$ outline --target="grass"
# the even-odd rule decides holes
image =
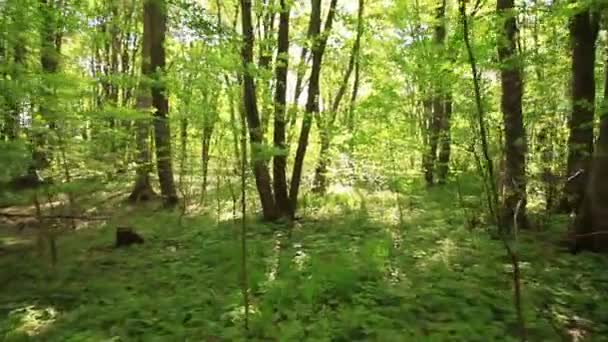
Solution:
[[[249,275],[252,313],[249,333],[244,334],[240,283],[238,223],[228,220],[218,224],[214,216],[187,217],[179,227],[177,214],[140,209],[126,214],[124,208],[118,209],[146,239],[146,244],[118,250],[111,248],[116,221],[67,234],[59,239],[59,264],[53,269],[31,248],[23,248],[0,256],[0,336],[6,341],[235,341],[246,339],[262,341],[417,341],[518,341],[513,303],[510,264],[500,241],[491,239],[486,229],[468,227],[454,188],[426,190],[415,183],[404,190],[399,207],[394,193],[338,190],[322,199],[310,197],[305,200],[304,218],[292,227],[249,222]],[[592,341],[608,340],[608,278],[606,257],[588,254],[574,256],[560,251],[554,242],[560,238],[563,225],[556,222],[543,230],[522,233],[516,246],[522,261],[524,311],[531,341],[587,340]],[[475,187],[462,186],[468,197],[478,193]],[[474,200],[469,213],[481,212]]]

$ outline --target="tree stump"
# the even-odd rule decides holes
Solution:
[[[116,236],[115,247],[118,248],[123,247],[127,247],[136,244],[143,244],[144,240],[142,236],[135,232],[135,230],[131,227],[117,227],[116,232]]]

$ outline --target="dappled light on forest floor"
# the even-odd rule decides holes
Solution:
[[[389,341],[414,340],[421,336],[439,340],[517,340],[512,299],[511,268],[499,241],[494,240],[484,231],[465,228],[464,213],[445,204],[454,200],[455,194],[448,189],[424,194],[414,188],[402,194],[404,217],[399,221],[396,194],[385,192],[375,195],[362,189],[354,190],[344,197],[333,194],[324,202],[310,201],[308,210],[336,214],[305,216],[291,224],[264,224],[251,217],[249,224],[249,258],[250,334],[260,340],[364,339]],[[101,340],[114,338],[147,340],[159,336],[171,340],[190,338],[205,340],[211,336],[233,341],[241,337],[244,312],[241,296],[238,237],[240,223],[231,217],[218,223],[213,210],[207,215],[187,215],[178,227],[180,213],[156,211],[152,208],[124,208],[117,214],[116,223],[126,220],[146,238],[145,244],[122,250],[112,249],[114,222],[100,223],[96,228],[69,233],[58,240],[59,263],[50,274],[46,263],[38,259],[34,249],[24,251],[22,255],[1,255],[0,266],[6,271],[0,307],[26,307],[34,298],[38,308],[55,307],[60,314],[46,314],[45,326],[36,330],[47,341],[64,341],[72,336],[81,336],[86,340]],[[606,295],[608,277],[593,272],[594,267],[607,263],[602,257],[559,255],[550,244],[544,249],[533,248],[540,233],[521,232],[518,247],[520,251],[525,312],[536,340],[555,340],[560,336],[599,336],[608,331],[606,307],[600,299]],[[1,334],[21,334],[21,321],[14,318],[0,322]]]
[[[15,337],[21,334],[34,338],[38,335],[43,334],[46,330],[50,328],[57,318],[59,314],[53,307],[47,307],[43,308],[32,305],[12,310],[8,314],[8,320],[14,328],[13,331]],[[6,336],[10,341],[11,335]]]

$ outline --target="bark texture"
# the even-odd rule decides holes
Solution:
[[[150,150],[150,121],[146,119],[140,119],[135,123],[136,129],[136,147],[137,151],[136,160],[137,165],[135,185],[128,199],[132,202],[147,201],[157,196],[152,187],[150,176],[152,169]],[[142,44],[142,60],[141,65],[142,79],[139,84],[137,98],[137,110],[146,111],[152,107],[152,101],[149,78],[152,74],[150,54],[151,38],[152,38],[150,28],[153,24],[149,22],[150,18],[148,14],[144,12],[143,18],[144,24],[144,32]]]
[[[286,133],[286,105],[287,81],[289,61],[289,35],[290,7],[286,0],[280,0],[281,10],[279,21],[278,46],[278,54],[275,73],[276,81],[275,97],[274,140],[274,146],[280,153],[274,156],[273,163],[273,173],[274,191],[276,204],[281,216],[289,216],[292,211],[290,205],[288,195],[286,173],[287,158]]]
[[[568,143],[567,180],[564,190],[564,196],[561,202],[560,209],[565,212],[574,212],[579,208],[583,200],[589,173],[590,160],[593,150],[593,141],[594,137],[593,126],[595,107],[595,80],[594,73],[596,44],[599,28],[598,22],[587,8],[577,13],[571,18],[570,25],[572,64],[572,80],[571,89],[572,111],[569,126],[570,133]]]
[[[244,43],[241,50],[244,73],[242,77],[243,91],[243,106],[248,126],[251,149],[251,157],[255,180],[262,206],[263,216],[265,220],[275,220],[278,216],[274,196],[272,191],[271,182],[267,159],[262,156],[263,140],[263,130],[261,125],[257,102],[256,85],[251,70],[253,62],[254,34],[252,20],[252,4],[251,0],[241,0],[242,13],[241,17]]]
[[[576,217],[574,229],[573,247],[574,251],[585,250],[604,252],[608,252],[608,86],[608,67],[605,68],[605,83],[604,97],[600,121],[600,127],[599,138],[596,143],[589,179],[586,189],[586,194],[581,209]]]
[[[429,108],[428,113],[427,132],[428,136],[427,143],[427,149],[424,156],[423,161],[424,174],[426,183],[430,186],[434,185],[436,178],[439,183],[444,183],[449,169],[450,147],[450,125],[451,99],[443,76],[446,72],[439,64],[440,79],[433,86],[431,99],[427,100],[430,104],[424,108]],[[437,58],[443,60],[445,56],[446,26],[446,0],[440,0],[436,10],[433,40]]]
[[[501,17],[502,23],[497,40],[502,90],[501,103],[505,133],[504,144],[505,158],[503,199],[501,209],[501,221],[503,228],[512,227],[514,220],[514,215],[517,214],[518,225],[521,229],[527,225],[526,214],[526,159],[527,145],[525,129],[523,123],[522,103],[523,93],[523,82],[522,71],[517,54],[517,36],[516,15],[514,7],[514,0],[497,0],[497,14]]]
[[[173,207],[177,204],[178,200],[174,179],[172,164],[171,141],[170,125],[168,119],[168,113],[169,109],[165,86],[162,77],[165,70],[165,38],[166,32],[167,10],[166,5],[164,0],[147,0],[144,5],[144,31],[149,30],[151,36],[150,49],[150,59],[153,84],[152,85],[152,103],[155,110],[154,119],[154,127],[156,148],[157,168],[162,198],[166,207]]]

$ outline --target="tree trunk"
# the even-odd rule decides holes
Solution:
[[[332,27],[337,3],[337,0],[332,0],[325,27],[324,32],[321,36],[321,0],[313,0],[311,14],[311,36],[314,42],[312,51],[313,57],[313,61],[308,90],[308,97],[297,149],[294,164],[290,187],[290,198],[292,213],[293,217],[295,214],[303,169],[304,159],[306,154],[313,117],[319,112],[320,76],[323,57],[327,43],[327,39]]]
[[[469,29],[469,22],[466,5],[468,0],[458,0],[460,17],[462,22],[463,36],[473,79],[475,98],[476,115],[481,143],[483,158],[483,163],[485,163],[485,170],[483,165],[479,165],[483,170],[484,182],[487,188],[488,206],[489,213],[493,219],[499,223],[499,218],[497,214],[498,192],[496,185],[496,180],[493,161],[490,154],[487,129],[486,115],[483,103],[480,75],[471,40]]]
[[[500,64],[501,82],[502,90],[501,105],[505,130],[505,145],[504,196],[501,211],[501,222],[503,227],[512,227],[514,220],[514,215],[518,214],[517,221],[520,228],[527,227],[526,212],[526,160],[527,144],[522,111],[523,84],[522,69],[517,55],[516,44],[517,39],[516,14],[514,7],[514,0],[497,0],[497,13],[501,18],[503,22],[498,38],[497,48]]]
[[[147,201],[157,196],[152,187],[150,181],[151,167],[150,144],[149,140],[150,136],[150,121],[146,119],[139,119],[136,123],[136,140],[137,156],[136,160],[137,164],[135,185],[128,199],[132,202]],[[150,17],[148,13],[143,12],[144,32],[142,44],[142,59],[141,66],[142,80],[139,82],[137,98],[137,109],[144,112],[152,107],[152,101],[150,87],[150,83],[147,78],[152,74],[150,54],[150,50],[152,37]]]
[[[20,133],[20,118],[22,110],[22,98],[17,94],[11,94],[5,96],[5,100],[8,104],[8,111],[6,114],[3,130],[4,135],[6,136],[7,140],[11,141],[16,140]],[[13,49],[13,61],[14,65],[12,67],[11,78],[12,82],[21,83],[22,75],[25,59],[26,49],[21,40],[17,40]]]
[[[290,215],[291,211],[287,188],[286,170],[287,160],[287,147],[285,143],[286,125],[286,104],[287,80],[289,60],[289,36],[290,6],[286,0],[280,0],[281,10],[279,22],[278,45],[278,54],[276,66],[276,82],[275,105],[274,132],[274,143],[276,150],[281,152],[273,157],[273,171],[274,191],[276,204],[281,216],[286,217]]]
[[[446,182],[449,171],[449,166],[451,155],[451,127],[452,105],[452,98],[449,93],[442,98],[443,102],[443,110],[444,110],[440,126],[440,132],[439,151],[437,167],[437,174],[438,184],[445,184]]]
[[[423,157],[424,177],[428,186],[434,185],[434,173],[435,163],[437,156],[437,149],[439,140],[440,118],[443,114],[443,109],[441,101],[436,99],[431,100],[425,100],[424,109],[425,109],[424,114],[428,120],[425,128],[428,136],[427,141],[427,150]]]
[[[451,155],[451,127],[452,99],[450,85],[444,83],[437,86],[434,102],[435,113],[438,123],[438,146],[439,150],[437,160],[436,171],[438,184],[445,184],[449,169],[449,163]],[[440,4],[437,8],[436,16],[437,24],[435,28],[434,38],[439,54],[443,58],[447,58],[445,47],[446,41],[446,9],[447,7],[446,0],[440,0]],[[441,70],[443,75],[451,72],[446,70]]]
[[[599,26],[590,11],[587,9],[576,14],[571,18],[570,25],[572,60],[572,112],[569,124],[570,137],[568,141],[567,182],[564,189],[565,193],[560,205],[561,210],[567,212],[575,212],[580,206],[584,196],[585,189],[588,179],[590,159],[593,149],[594,129],[593,125],[595,108],[595,79],[594,75],[596,43]]]
[[[331,141],[336,119],[339,111],[341,102],[345,94],[352,74],[359,60],[361,40],[363,29],[364,0],[359,0],[357,32],[355,42],[352,49],[347,68],[340,86],[331,106],[329,113],[323,114],[330,117],[319,120],[320,136],[321,143],[319,159],[315,170],[314,187],[315,192],[321,194],[325,193],[327,186],[327,171],[330,161],[328,153],[331,146]],[[354,99],[356,99],[356,92],[353,91]]]
[[[586,189],[586,194],[581,209],[576,217],[573,243],[574,251],[583,250],[588,250],[606,252],[608,251],[608,67],[605,67],[604,96],[602,110],[600,120],[600,127],[599,138],[596,144],[592,162],[591,171]],[[606,61],[608,64],[608,57]]]
[[[168,101],[165,91],[166,89],[162,77],[159,73],[163,73],[165,68],[165,42],[167,11],[165,0],[146,0],[144,7],[145,18],[144,23],[144,31],[149,31],[151,38],[150,49],[151,75],[149,75],[154,81],[152,88],[152,100],[155,111],[155,119],[154,124],[157,166],[161,192],[165,206],[170,207],[174,207],[178,201],[174,179],[172,165],[171,140],[170,127],[168,119]]]
[[[251,0],[241,0],[242,14],[241,16],[244,41],[242,49],[243,75],[242,79],[243,85],[243,105],[249,129],[250,142],[251,146],[251,157],[256,184],[262,206],[263,216],[265,220],[275,220],[278,216],[275,202],[271,186],[271,181],[266,158],[262,156],[263,140],[263,135],[257,103],[256,86],[253,76],[250,70],[253,64],[253,58],[254,36],[252,20],[252,4]]]
[[[40,8],[42,13],[43,23],[41,35],[42,41],[40,53],[40,58],[43,74],[47,77],[57,73],[59,69],[59,60],[61,48],[62,34],[58,28],[57,19],[58,4],[53,1],[47,0],[40,0]],[[32,138],[34,147],[33,154],[33,166],[30,170],[42,169],[47,167],[50,163],[50,153],[48,150],[48,144],[44,133],[34,133]],[[49,128],[54,128],[55,114],[49,104],[54,101],[52,92],[45,88],[41,93],[40,112],[45,121],[49,122]]]
[[[428,139],[427,150],[423,159],[423,163],[425,176],[425,180],[428,186],[433,186],[435,179],[435,170],[438,157],[437,157],[439,145],[444,143],[442,135],[446,125],[449,121],[445,118],[446,114],[445,102],[446,92],[443,88],[445,87],[441,83],[433,84],[432,98],[428,101],[432,103],[432,111],[428,113],[430,117],[428,127]],[[443,51],[445,42],[446,32],[445,20],[446,4],[446,0],[439,0],[439,4],[436,9],[436,24],[434,28],[434,35],[433,39],[438,56],[443,57],[444,55]],[[437,68],[442,72],[440,64]],[[445,82],[441,78],[439,82]],[[449,124],[447,127],[449,131]]]

